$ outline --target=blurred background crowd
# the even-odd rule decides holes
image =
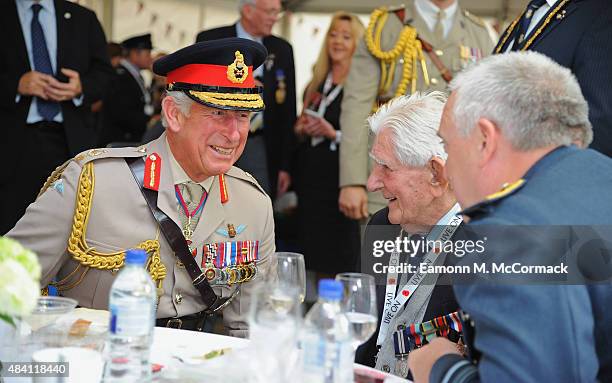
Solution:
[[[65,161],[86,149],[140,145],[158,137],[164,130],[160,120],[161,104],[165,88],[165,78],[154,76],[150,69],[155,59],[197,41],[236,36],[259,41],[268,48],[269,58],[255,73],[258,84],[263,86],[266,111],[252,116],[248,145],[237,165],[255,176],[274,201],[278,250],[298,251],[305,255],[307,269],[319,277],[359,268],[360,227],[368,216],[368,211],[356,211],[349,194],[341,195],[340,149],[344,143],[341,126],[342,116],[370,112],[340,109],[347,85],[357,90],[356,84],[346,84],[353,56],[362,40],[372,12],[377,6],[393,6],[385,1],[263,0],[81,0],[73,2],[62,0],[17,0],[2,2],[3,30],[7,39],[0,64],[2,80],[2,122],[8,135],[0,151],[3,163],[0,191],[2,215],[0,234],[7,233],[34,199],[49,174]],[[450,41],[472,22],[482,29],[479,36],[481,47],[474,43],[461,44],[460,57],[478,58],[489,53],[508,24],[526,8],[527,0],[480,1],[476,0],[416,0],[407,9],[420,15],[435,42],[433,54],[443,59],[443,41]],[[446,88],[443,80],[432,75],[428,86]],[[29,103],[31,96],[36,102],[38,114]]]

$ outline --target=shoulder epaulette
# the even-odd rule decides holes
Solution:
[[[487,196],[485,200],[492,202],[505,198],[510,195],[522,188],[525,183],[525,179],[521,179],[511,184],[507,183],[503,185],[501,190]]]
[[[403,23],[405,19],[406,8],[403,4],[401,5],[385,7],[384,9],[388,12],[395,14],[399,19],[401,23]]]
[[[525,185],[526,181],[525,179],[521,179],[511,184],[504,184],[501,190],[489,195],[482,201],[464,210],[460,213],[467,216],[471,218],[488,214],[491,210],[492,206],[497,202],[515,193],[519,190]]]
[[[479,17],[472,14],[468,11],[467,10],[463,10],[463,13],[465,17],[466,17],[471,21],[481,27],[486,28],[486,24],[485,24],[484,20]]]
[[[61,176],[66,168],[72,160],[73,159],[70,159],[59,166],[55,169],[47,179],[43,185],[37,196],[37,198],[38,198],[48,190],[48,188],[61,178]]]
[[[233,166],[232,166],[228,172],[225,174],[228,176],[246,181],[255,186],[258,190],[267,195],[265,191],[254,177],[249,173],[237,167]]]
[[[106,158],[119,158],[134,157],[145,156],[147,153],[147,149],[145,145],[137,147],[106,148],[99,148],[87,150],[77,155],[74,159],[78,164],[82,166],[91,161]]]
[[[115,157],[120,158],[130,157],[145,156],[147,152],[145,145],[139,147],[107,148],[90,149],[82,152],[73,158],[65,162],[56,168],[46,180],[38,194],[37,198],[46,192],[50,186],[60,179],[64,171],[70,163],[70,162],[75,161],[78,165],[82,167],[87,163],[94,160],[104,158],[111,158]]]

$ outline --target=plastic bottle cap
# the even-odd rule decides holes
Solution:
[[[147,254],[145,250],[139,249],[130,249],[126,251],[125,259],[125,263],[127,264],[131,264],[142,265],[144,264],[147,258]]]
[[[337,301],[342,299],[343,295],[343,286],[341,282],[331,279],[321,279],[318,286],[320,298]]]

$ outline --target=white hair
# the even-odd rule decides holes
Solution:
[[[442,92],[435,91],[427,94],[415,93],[409,96],[400,96],[380,107],[378,111],[369,117],[367,121],[373,134],[377,135],[384,129],[391,129],[393,142],[397,159],[405,166],[421,167],[426,165],[434,156],[446,160],[447,155],[440,138],[437,134],[439,127],[443,108],[446,98]]]
[[[256,0],[239,0],[238,4],[238,8],[239,12],[241,12],[244,6],[248,4],[254,5],[256,4]]]
[[[165,97],[171,97],[174,101],[174,103],[178,106],[180,111],[184,116],[188,117],[190,113],[191,107],[194,102],[189,96],[182,91],[167,91]],[[161,120],[162,126],[167,127],[168,125],[167,120],[165,116],[164,104],[162,102],[162,107]]]
[[[553,145],[568,145],[578,141],[581,146],[587,146],[592,140],[592,128],[588,118],[588,106],[576,79],[570,71],[543,55],[535,52],[512,52],[488,57],[472,67],[458,74],[449,86],[455,95],[453,112],[458,131],[466,137],[481,117],[494,121],[516,150],[527,151]]]

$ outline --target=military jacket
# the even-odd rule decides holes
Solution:
[[[87,267],[86,262],[74,256],[75,248],[84,253],[92,251],[107,254],[118,253],[145,243],[152,249],[151,241],[158,240],[161,263],[158,273],[165,273],[161,286],[156,318],[178,317],[196,313],[206,308],[183,265],[174,254],[158,227],[126,162],[124,157],[145,157],[154,153],[160,159],[158,207],[181,228],[166,137],[164,133],[159,139],[139,148],[95,149],[83,153],[67,163],[60,177],[29,206],[24,216],[8,234],[38,255],[42,268],[42,286],[54,280],[69,280],[59,289],[61,295],[76,299],[80,306],[97,309],[108,309],[109,291],[117,270]],[[234,166],[225,175],[223,188],[219,176],[214,178],[210,191],[192,238],[192,247],[197,263],[202,266],[202,253],[217,253],[223,248],[229,258],[235,257],[233,249],[247,249],[250,258],[256,257],[256,274],[242,284],[240,293],[223,311],[224,323],[229,335],[246,336],[248,304],[252,290],[268,271],[268,257],[275,251],[274,238],[274,224],[270,199],[251,176]],[[90,186],[93,191],[86,225],[77,222],[87,210],[83,202],[83,172],[90,168],[95,179]],[[230,297],[239,283],[212,286],[218,296]]]
[[[369,51],[364,39],[358,45],[352,60],[350,72],[346,81],[340,123],[342,134],[342,141],[340,149],[340,186],[365,185],[373,164],[369,159],[368,151],[374,141],[369,136],[366,120],[378,98],[383,102],[393,97],[402,76],[404,61],[400,56],[395,64],[393,83],[387,92],[378,97],[378,90],[382,71],[380,61]],[[452,27],[444,41],[437,41],[412,2],[400,12],[389,12],[380,37],[380,45],[383,52],[392,49],[396,44],[404,25],[410,25],[416,28],[418,35],[433,46],[434,52],[447,69],[454,74],[493,51],[493,43],[482,21],[465,11],[458,8]],[[424,83],[422,70],[420,64],[416,67],[418,79],[416,89],[422,92],[447,89],[447,85],[440,72],[432,62],[428,55],[423,52],[430,81],[428,86]],[[368,194],[369,210],[372,215],[387,204],[378,192]],[[406,92],[411,93],[410,83]]]

